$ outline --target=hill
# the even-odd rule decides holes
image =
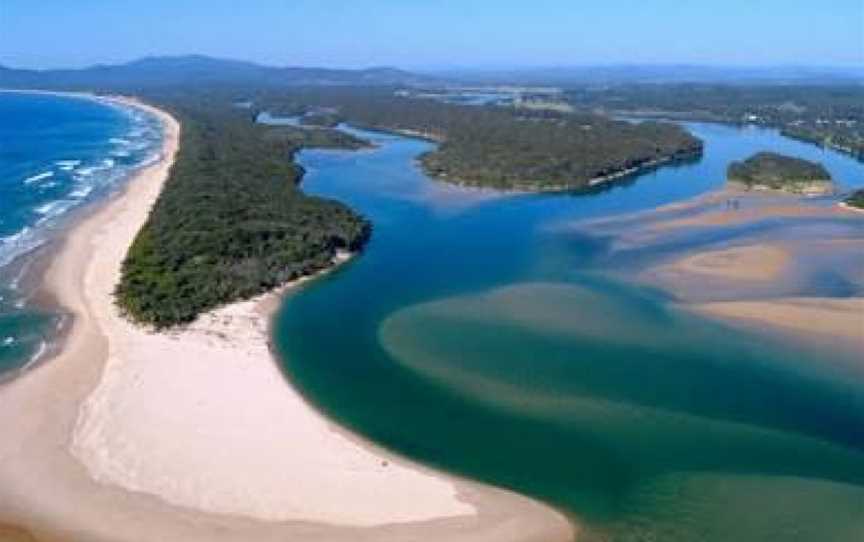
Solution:
[[[16,69],[0,66],[0,88],[44,88],[122,90],[198,85],[217,86],[253,86],[258,88],[289,86],[350,85],[375,86],[408,86],[436,84],[436,79],[393,68],[382,67],[354,70],[299,67],[272,67],[244,61],[220,59],[198,55],[169,57],[149,57],[119,65],[99,65],[83,69],[37,70]]]

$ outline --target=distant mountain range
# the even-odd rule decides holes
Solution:
[[[749,85],[760,84],[864,84],[864,66],[837,67],[799,66],[734,67],[689,65],[599,65],[595,66],[572,66],[501,69],[482,69],[444,70],[433,72],[439,77],[451,80],[455,79],[476,84],[506,84],[568,86],[591,84],[617,84],[708,83]]]
[[[799,84],[864,84],[864,67],[720,67],[689,65],[625,65],[558,67],[490,70],[486,69],[458,69],[419,73],[388,67],[351,70],[308,67],[272,67],[245,61],[220,59],[198,55],[164,57],[150,57],[119,65],[101,65],[80,69],[35,70],[0,67],[0,88],[33,88],[123,90],[143,89],[183,85],[276,87],[285,86],[383,86],[438,87],[449,85],[519,85],[542,86],[612,85],[635,83]]]
[[[0,66],[0,88],[88,88],[111,89],[167,87],[181,85],[247,85],[259,87],[315,85],[421,86],[435,84],[438,80],[431,76],[424,76],[393,68],[384,67],[354,70],[296,67],[272,67],[244,61],[228,60],[196,55],[168,57],[150,57],[120,65],[99,65],[82,69],[34,70],[9,68]]]

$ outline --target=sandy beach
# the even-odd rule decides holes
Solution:
[[[389,453],[334,425],[304,401],[284,377],[268,350],[268,324],[278,300],[272,295],[227,306],[205,315],[184,329],[158,334],[134,326],[120,316],[111,296],[125,252],[158,196],[178,147],[180,125],[165,112],[125,99],[123,104],[144,108],[159,116],[166,127],[163,160],[138,172],[123,191],[80,222],[66,236],[44,273],[45,292],[73,316],[57,355],[0,387],[0,422],[4,428],[0,456],[0,540],[81,541],[176,541],[363,540],[546,541],[573,540],[573,525],[553,509],[515,494],[438,473]]]

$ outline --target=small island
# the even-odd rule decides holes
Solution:
[[[798,194],[811,195],[822,195],[832,193],[835,188],[830,174],[821,164],[770,152],[760,152],[741,162],[734,162],[729,165],[727,173],[729,183],[742,184],[749,190],[776,190]]]
[[[864,210],[864,189],[860,189],[855,191],[850,195],[844,199],[843,203],[848,207]]]

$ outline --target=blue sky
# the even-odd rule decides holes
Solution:
[[[122,62],[143,56],[197,53],[256,61],[267,64],[348,67],[391,65],[409,68],[558,66],[632,63],[738,65],[864,65],[864,0],[465,0],[0,0],[0,64],[24,67],[75,67],[101,62]]]

